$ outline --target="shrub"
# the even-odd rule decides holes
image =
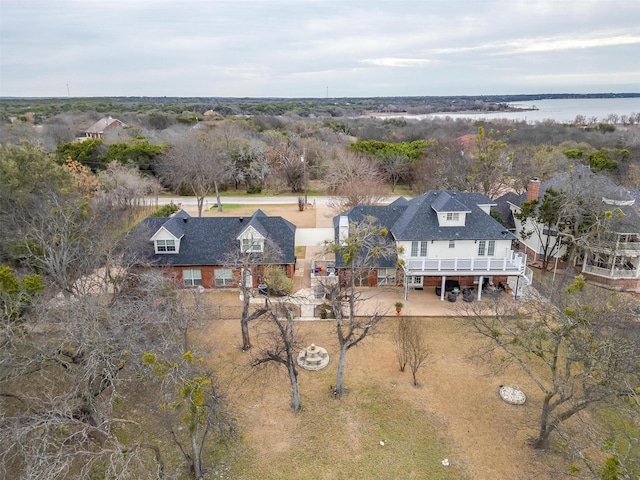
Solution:
[[[262,187],[260,184],[256,184],[252,183],[248,185],[247,189],[247,193],[250,194],[258,194],[262,192]]]
[[[162,206],[155,211],[149,216],[153,217],[168,217],[179,210],[178,206],[172,202]]]
[[[292,293],[294,285],[293,280],[287,277],[285,272],[280,267],[268,267],[265,269],[264,282],[266,284],[269,295],[278,296],[284,296]]]

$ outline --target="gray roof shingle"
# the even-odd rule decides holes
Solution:
[[[508,230],[479,207],[495,205],[495,203],[483,195],[475,193],[467,193],[450,190],[445,191],[431,191],[410,200],[400,198],[387,206],[355,206],[341,214],[348,216],[350,222],[357,223],[369,216],[375,218],[378,224],[387,228],[391,233],[396,241],[491,240],[516,239]],[[439,226],[436,208],[441,212],[467,212],[464,226]],[[337,242],[339,237],[338,224],[340,215],[333,218]],[[445,210],[449,207],[453,210]]]
[[[640,233],[640,215],[638,211],[640,203],[636,200],[640,199],[634,191],[616,184],[606,176],[594,173],[587,165],[574,165],[569,172],[564,172],[540,184],[539,198],[542,199],[546,190],[551,188],[558,191],[564,191],[578,198],[589,195],[599,195],[602,200],[602,210],[616,210],[616,214],[612,217],[610,229],[618,233]],[[527,194],[523,193],[510,202],[519,207],[527,201]]]
[[[163,226],[178,238],[182,237],[179,253],[155,254],[153,243],[149,241],[147,261],[159,265],[194,266],[219,265],[226,265],[234,254],[240,252],[240,244],[237,237],[250,225],[279,247],[282,256],[278,264],[295,264],[295,225],[281,217],[266,216],[260,209],[250,217],[192,217],[182,210],[170,218],[149,217],[142,221],[136,228],[150,233],[148,239]]]

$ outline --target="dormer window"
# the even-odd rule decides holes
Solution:
[[[446,217],[447,221],[456,221],[456,223],[459,219],[459,213],[457,212],[447,212]]]
[[[155,241],[156,245],[156,252],[158,253],[169,252],[175,252],[176,250],[175,240],[171,239],[169,240],[157,240]]]
[[[264,244],[263,239],[255,238],[241,238],[241,248],[243,253],[256,253],[263,252],[264,248]]]

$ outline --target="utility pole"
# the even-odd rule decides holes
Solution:
[[[304,157],[304,150],[301,156],[301,161],[303,165],[303,171],[304,193],[304,210],[306,210],[308,201],[307,199],[308,197],[308,185],[306,173],[306,165]]]

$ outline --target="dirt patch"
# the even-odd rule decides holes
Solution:
[[[257,209],[261,209],[267,216],[281,216],[291,222],[299,228],[312,228],[316,227],[316,216],[317,208],[308,208],[301,212],[296,204],[263,204],[257,203],[252,205],[233,205],[227,208],[223,208],[223,212],[218,212],[214,207],[203,211],[203,216],[209,217],[222,216],[243,216],[250,217]],[[188,205],[183,208],[191,215],[197,215],[197,207]]]

